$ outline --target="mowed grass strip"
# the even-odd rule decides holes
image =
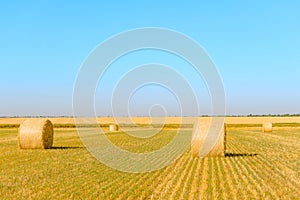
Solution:
[[[179,199],[206,199],[210,198],[227,199],[247,199],[251,198],[264,199],[297,199],[300,195],[300,131],[297,127],[275,130],[271,133],[262,133],[261,128],[231,127],[227,129],[227,157],[206,158],[202,159],[192,157],[189,149],[180,158],[170,165],[158,171],[142,174],[136,174],[124,173],[108,167],[97,161],[84,147],[75,129],[57,128],[55,130],[53,149],[47,150],[19,150],[17,146],[17,128],[0,129],[0,199],[148,199],[168,199],[172,197]],[[177,132],[173,129],[165,129],[158,134],[147,139],[143,138],[134,138],[123,133],[107,133],[108,138],[116,145],[133,152],[148,152],[156,150],[169,143]]]

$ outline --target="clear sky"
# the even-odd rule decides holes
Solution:
[[[300,1],[261,0],[251,1],[198,1],[158,1],[154,0],[140,1],[136,0],[126,1],[69,1],[52,1],[1,1],[0,6],[0,116],[29,115],[72,115],[72,95],[74,83],[81,64],[93,49],[99,44],[111,36],[127,30],[145,27],[160,27],[176,30],[194,39],[206,50],[216,65],[222,77],[226,93],[226,104],[227,114],[267,114],[300,113]],[[131,112],[135,115],[144,115],[143,105],[149,106],[157,101],[162,103],[171,102],[167,107],[171,110],[169,114],[174,115],[178,114],[174,97],[165,90],[152,85],[147,88],[142,89],[133,96],[130,105],[136,105],[136,109]],[[154,60],[158,58],[163,58],[163,63],[178,65],[180,61],[176,62],[169,56],[161,56],[155,57],[154,53],[143,52],[145,62],[150,62],[149,55],[153,55]],[[192,87],[198,92],[197,97],[202,100],[203,115],[210,112],[206,109],[207,97],[201,95],[201,89],[192,83]],[[98,115],[109,115],[110,111],[98,105],[99,109]],[[158,99],[155,94],[164,94]],[[107,85],[114,84],[107,79]],[[186,70],[187,77],[192,71]],[[138,64],[128,60],[126,63]]]

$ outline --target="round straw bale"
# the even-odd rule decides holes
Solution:
[[[272,132],[272,123],[268,122],[266,123],[264,123],[263,126],[263,131],[266,132]]]
[[[109,124],[109,131],[118,131],[119,130],[119,126],[115,124],[111,124],[110,126]]]
[[[29,118],[31,119],[27,119],[20,125],[18,135],[18,140],[19,148],[22,149],[47,149],[52,147],[53,141],[53,125],[50,120],[39,118]]]
[[[201,154],[202,149],[206,140],[210,140],[210,136],[207,135],[209,130],[210,126],[209,124],[198,124],[196,128],[194,128],[194,135],[192,140],[191,147],[192,155],[195,157],[204,157]],[[218,139],[213,147],[209,150],[205,156],[225,156],[226,144],[226,127],[224,123],[224,126]]]

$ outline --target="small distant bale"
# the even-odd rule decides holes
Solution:
[[[264,123],[263,126],[263,132],[272,132],[272,123],[268,122],[266,123]]]
[[[192,155],[195,157],[203,157],[200,155],[200,151],[202,150],[205,140],[209,140],[210,138],[209,136],[207,139],[207,135],[210,127],[209,128],[209,124],[205,124],[207,125],[201,125],[197,127],[196,132],[192,140],[191,147]],[[213,147],[209,150],[205,156],[206,157],[225,156],[226,144],[226,126],[224,123],[224,125],[218,138],[218,139]]]
[[[20,149],[48,149],[52,147],[53,141],[53,136],[54,132],[53,129],[53,125],[50,120],[39,118],[40,119],[33,118],[29,118],[31,119],[27,119],[21,123],[19,128],[18,135],[18,144]]]
[[[118,131],[119,130],[119,126],[115,124],[110,124],[109,127],[109,131],[114,132],[114,131]]]

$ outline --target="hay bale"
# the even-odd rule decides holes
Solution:
[[[263,126],[263,132],[272,132],[272,123],[268,122],[266,123],[264,123]]]
[[[29,118],[31,119],[27,119],[20,124],[18,135],[18,144],[20,149],[47,149],[52,147],[53,141],[53,125],[50,120],[44,119],[38,118],[40,119]]]
[[[119,126],[115,124],[111,124],[110,126],[109,124],[109,131],[113,132],[114,131],[118,131],[119,130]]]
[[[192,140],[191,147],[192,155],[195,157],[202,157],[200,151],[201,151],[205,141],[210,139],[208,135],[208,138],[207,136],[210,126],[209,122],[208,124],[206,123],[207,124],[203,124],[197,125],[196,129],[194,129],[194,135]],[[215,144],[209,151],[205,156],[205,157],[210,156],[225,156],[226,144],[226,126],[224,123],[224,126]]]

